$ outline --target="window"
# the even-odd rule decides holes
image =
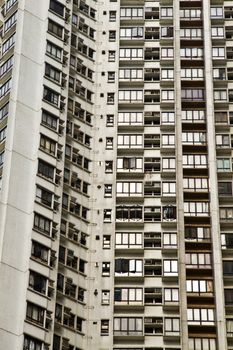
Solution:
[[[109,335],[109,320],[101,320],[101,331],[100,329],[101,336],[106,335],[104,336]]]
[[[225,305],[233,305],[233,289],[224,289],[225,301]]]
[[[116,51],[108,51],[108,61],[111,62],[115,62],[116,56]]]
[[[222,172],[227,171],[231,171],[230,160],[231,159],[223,158],[217,158],[217,171]]]
[[[163,260],[163,275],[166,276],[178,276],[178,261],[176,260]]]
[[[112,218],[112,210],[110,209],[104,209],[103,222],[111,222]]]
[[[106,126],[114,126],[114,115],[110,114],[109,113],[106,117]]]
[[[27,304],[26,319],[26,320],[31,321],[31,322],[39,325],[43,327],[44,323],[44,318],[45,310],[42,308],[32,303],[28,302]]]
[[[85,303],[85,294],[86,290],[81,287],[78,287],[78,301],[83,302],[81,303]]]
[[[110,262],[102,262],[102,276],[105,277],[110,277]]]
[[[195,18],[200,19],[202,15],[202,14],[201,10],[197,9],[186,9],[184,10],[180,10],[180,17],[183,19],[193,19]]]
[[[14,44],[15,42],[16,34],[14,33],[11,37],[4,42],[3,41],[2,48],[2,55],[6,53]]]
[[[185,89],[181,90],[181,97],[183,101],[189,100],[194,101],[203,101],[204,99],[204,90],[202,89]]]
[[[214,325],[214,309],[210,309],[204,308],[199,309],[195,308],[196,309],[187,309],[188,326],[189,325]]]
[[[225,234],[221,234],[221,238],[222,248],[225,249],[229,249],[227,248],[232,249],[233,247],[233,233],[223,233]]]
[[[232,196],[232,182],[218,182],[218,190],[219,196]]]
[[[202,80],[204,77],[204,69],[200,68],[184,68],[186,69],[181,69],[181,79],[186,80],[190,80],[188,79],[195,80]]]
[[[6,137],[6,133],[7,127],[6,127],[1,130],[0,131],[0,144]]]
[[[116,220],[117,222],[124,221],[133,222],[142,221],[142,207],[140,206],[117,206],[116,209]]]
[[[181,28],[180,33],[180,37],[185,39],[188,38],[186,39],[195,38],[201,38],[202,36],[202,29],[198,28]]]
[[[119,55],[119,59],[122,60],[142,60],[143,58],[143,49],[141,48],[120,48]]]
[[[170,59],[174,58],[174,49],[172,48],[161,48],[161,58],[165,58]]]
[[[216,344],[216,340],[213,338],[189,338],[189,349],[192,350],[217,350]]]
[[[216,80],[225,80],[226,78],[226,72],[225,68],[214,68],[213,71],[213,79]]]
[[[136,7],[134,8],[125,7],[121,7],[120,12],[120,18],[123,19],[136,19],[143,18],[143,8]]]
[[[63,37],[63,27],[56,23],[56,22],[49,20],[48,25],[48,31],[52,34],[62,39]]]
[[[163,235],[163,247],[166,248],[177,248],[177,233],[173,232],[164,232]]]
[[[126,68],[128,69],[120,69],[119,72],[119,80],[122,81],[139,81],[143,80],[143,70],[138,68],[139,69],[130,69]]]
[[[59,98],[60,94],[55,91],[49,88],[44,86],[44,90],[43,97],[45,101],[50,103],[56,106],[60,105],[59,104]]]
[[[53,181],[54,179],[54,170],[55,168],[51,165],[50,164],[39,159],[38,170],[38,175],[40,175],[44,177],[48,178],[48,179]]]
[[[112,173],[113,171],[113,161],[105,161],[105,173]]]
[[[26,335],[25,334],[24,339],[23,350],[42,350],[42,341],[36,339],[30,336]]]
[[[114,336],[118,336],[116,335],[123,336],[129,335],[134,336],[139,336],[143,335],[143,321],[141,317],[115,317],[114,320]]]
[[[110,30],[109,33],[109,41],[116,41],[116,31],[112,30]]]
[[[62,17],[64,16],[64,6],[59,2],[54,0],[50,0],[50,10],[51,10],[57,14],[58,15]]]
[[[62,48],[61,48],[54,44],[48,41],[47,40],[47,44],[46,51],[47,53],[52,56],[56,59],[60,61],[61,61],[62,57]]]
[[[175,135],[173,134],[163,134],[162,137],[162,147],[174,147],[175,145]]]
[[[161,79],[164,80],[173,80],[174,78],[174,69],[161,69]]]
[[[217,101],[227,101],[227,91],[225,90],[214,90],[214,100]]]
[[[49,248],[35,241],[32,241],[32,245],[31,254],[35,259],[39,259],[42,262],[47,264],[49,259]]]
[[[141,90],[120,90],[118,94],[118,97],[119,103],[124,102],[142,102],[143,100],[143,91]]]
[[[199,155],[183,155],[183,167],[186,168],[206,168],[207,166],[207,156],[205,155],[201,155],[201,154]]]
[[[38,201],[40,203],[50,207],[52,206],[53,193],[44,189],[41,187],[37,186],[36,191],[36,201]]]
[[[161,101],[174,101],[174,90],[162,90],[161,97]]]
[[[167,303],[178,303],[179,301],[179,289],[177,288],[164,288],[164,302]]]
[[[40,148],[44,151],[54,156],[55,156],[56,152],[56,147],[57,143],[53,140],[49,138],[44,135],[41,134],[40,141]]]
[[[184,212],[185,216],[198,216],[196,215],[203,216],[208,216],[209,214],[209,203],[207,202],[184,202]]]
[[[139,134],[132,134],[128,135],[118,135],[118,147],[121,148],[142,148],[142,146],[143,136]]]
[[[173,16],[173,8],[171,7],[162,7],[160,10],[161,19],[162,18],[172,18]]]
[[[206,269],[210,269],[211,267],[212,257],[211,259],[211,254],[207,253],[186,253],[185,258],[186,262],[186,266],[187,268],[198,269],[204,268]]]
[[[110,291],[108,290],[102,290],[101,295],[101,304],[104,305],[109,305],[110,303]]]
[[[184,178],[183,180],[184,190],[200,191],[204,191],[208,190],[208,179],[206,178],[195,178],[189,177],[191,178]]]
[[[182,60],[183,58],[188,59],[198,59],[203,58],[203,49],[201,48],[181,48],[180,53]]]
[[[11,16],[10,16],[4,24],[4,31],[5,33],[13,26],[17,19],[17,11]]]
[[[8,115],[9,109],[9,102],[6,103],[8,104],[6,104],[2,107],[0,109],[0,120],[1,120],[6,116]]]
[[[9,91],[11,88],[12,83],[12,79],[9,79],[8,81],[3,84],[0,88],[0,98],[4,97]]]
[[[108,72],[108,82],[115,82],[115,72]]]
[[[32,271],[30,271],[29,278],[29,287],[30,287],[34,290],[40,293],[45,294],[46,294],[47,278],[36,272]]]
[[[226,276],[232,276],[233,274],[233,261],[229,261],[225,260],[224,262],[223,260],[223,275]]]
[[[143,261],[140,259],[127,259],[121,258],[115,260],[115,276],[143,276]]]
[[[145,29],[142,27],[128,27],[126,28],[120,28],[120,39],[126,38],[130,38],[132,39],[137,38],[135,39],[142,38],[143,38],[144,34],[143,30]]]
[[[212,50],[212,55],[213,59],[218,59],[225,58],[225,48],[223,47],[213,47]]]
[[[113,149],[113,138],[111,137],[107,137],[106,140],[106,145],[105,149]]]
[[[118,115],[118,125],[142,125],[143,123],[143,113],[141,112],[119,112]]]
[[[223,8],[221,7],[211,7],[211,18],[222,18],[223,16]]]
[[[107,104],[114,104],[114,102],[115,94],[113,93],[107,93]]]
[[[117,196],[127,196],[125,197],[132,196],[142,196],[143,191],[142,190],[142,182],[117,182]]]
[[[10,70],[13,65],[13,56],[12,56],[0,66],[0,77],[1,77]]]
[[[133,249],[142,248],[143,246],[142,238],[143,238],[142,232],[116,232],[115,239],[115,248],[118,249],[128,249],[132,248]]]
[[[220,210],[220,220],[224,221],[231,220],[229,221],[233,220],[233,208],[231,207],[221,207]]]
[[[111,22],[115,22],[116,20],[116,11],[109,11],[109,21]]]
[[[1,154],[0,152],[0,166],[2,166],[4,162],[5,153],[4,150]]]
[[[142,172],[143,166],[143,160],[142,158],[130,157],[124,157],[122,158],[118,158],[117,161],[117,168],[118,172],[131,172],[129,171],[138,172]]]
[[[103,235],[103,249],[110,249],[111,247],[111,236],[109,235]]]
[[[222,27],[213,27],[211,28],[212,38],[224,38],[224,28]]]
[[[47,63],[45,65],[45,76],[55,81],[56,82],[60,83],[61,73],[59,70]]]
[[[39,230],[41,232],[47,234],[45,235],[50,235],[51,229],[51,220],[41,215],[35,213],[34,218],[34,229]]]
[[[163,170],[172,171],[174,171],[176,167],[176,165],[175,158],[163,158],[162,161],[162,166]]]
[[[205,295],[207,293],[212,295],[213,293],[213,281],[209,280],[195,280],[191,279],[193,280],[187,280],[186,283],[186,289],[187,293],[190,293],[200,295],[204,294]]]
[[[58,122],[58,118],[52,114],[44,110],[43,109],[42,116],[42,123],[43,125],[48,127],[54,130],[57,130]]]
[[[204,132],[183,132],[182,135],[182,141],[183,145],[202,145],[206,144],[206,133]]]
[[[162,185],[162,190],[163,196],[174,196],[176,193],[176,183],[174,182],[163,182]]]
[[[172,38],[173,36],[173,27],[161,27],[161,38]]]
[[[143,305],[143,289],[141,288],[115,288],[114,291],[114,304],[117,305]]]
[[[105,184],[104,187],[104,197],[112,197],[112,185],[110,184]]]
[[[7,0],[5,6],[6,11],[8,11],[12,6],[13,8],[13,5],[19,0]]]
[[[164,331],[165,335],[170,336],[174,336],[179,335],[180,329],[180,319],[178,318],[165,318],[164,321]]]

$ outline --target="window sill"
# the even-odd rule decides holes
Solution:
[[[49,53],[47,52],[46,51],[46,56],[47,56],[53,59],[57,62],[61,64],[63,64],[62,59],[57,58]],[[63,49],[59,47],[59,49],[63,50]]]
[[[35,290],[31,287],[30,286],[26,289],[28,289],[28,291],[32,292],[42,297],[43,297],[48,300],[51,300],[51,298],[47,296],[47,295],[42,293]]]

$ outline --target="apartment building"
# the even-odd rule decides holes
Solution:
[[[0,350],[233,350],[233,153],[233,1],[213,0],[1,0],[0,111]]]

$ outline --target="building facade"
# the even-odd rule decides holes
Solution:
[[[0,114],[0,350],[233,350],[233,157],[233,6],[233,1],[213,0],[1,0]]]

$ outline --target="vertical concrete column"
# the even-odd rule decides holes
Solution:
[[[24,321],[26,312],[26,295],[28,284],[28,275],[33,219],[33,209],[35,194],[35,180],[36,176],[39,139],[39,133],[41,118],[41,103],[43,91],[43,85],[45,41],[45,35],[47,28],[47,20],[49,4],[49,0],[39,3],[35,0],[29,1],[20,1],[18,5],[16,40],[14,50],[14,65],[12,75],[12,83],[6,141],[2,188],[0,200],[0,298],[0,348],[6,350],[21,350],[23,346]]]
[[[183,172],[182,149],[182,136],[181,93],[181,82],[180,73],[181,69],[180,58],[180,18],[179,1],[174,1],[174,74],[175,104],[176,135],[175,137],[176,141],[176,180],[177,202],[177,220],[178,242],[178,252],[179,274],[180,311],[181,327],[180,331],[182,349],[188,349],[188,336],[187,313],[186,283],[185,247],[184,215],[183,186]]]
[[[218,187],[216,164],[216,153],[215,132],[214,109],[213,84],[212,51],[211,30],[210,7],[210,0],[203,1],[204,45],[205,69],[206,108],[207,130],[208,154],[209,176],[210,209],[211,221],[212,243],[213,267],[215,292],[216,314],[216,326],[218,338],[217,341],[218,349],[224,350],[227,349],[226,327],[225,320],[224,292],[221,247],[220,227],[219,214]]]

